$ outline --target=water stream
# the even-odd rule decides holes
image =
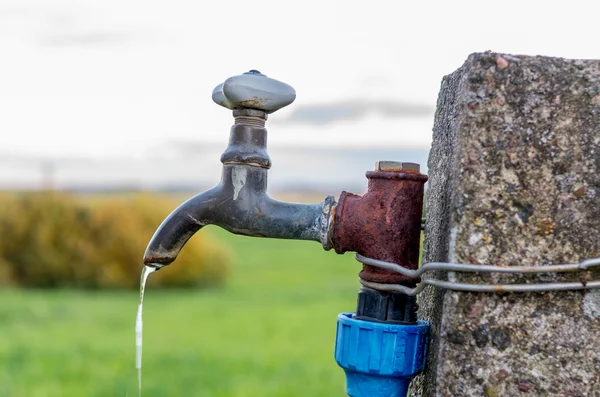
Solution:
[[[142,337],[143,325],[142,316],[145,285],[149,274],[150,274],[158,269],[152,266],[145,266],[141,273],[140,286],[140,300],[137,312],[135,328],[136,342],[136,367],[138,374],[138,395],[141,397],[142,393]]]

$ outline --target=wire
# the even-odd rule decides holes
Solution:
[[[492,266],[488,265],[433,262],[425,264],[416,270],[407,269],[397,264],[365,257],[356,253],[357,262],[396,272],[411,278],[416,278],[429,271],[436,270],[463,272],[491,272],[517,274],[530,273],[552,273],[581,272],[600,265],[600,258],[588,259],[576,264],[568,264],[541,266]],[[425,278],[414,289],[398,284],[388,284],[371,282],[360,279],[361,284],[367,287],[378,290],[400,292],[410,296],[414,296],[422,292],[428,284],[435,287],[459,291],[482,292],[531,292],[577,290],[600,288],[600,280],[585,282],[539,283],[523,284],[482,284],[460,283],[430,278]]]

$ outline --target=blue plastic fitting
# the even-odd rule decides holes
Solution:
[[[430,327],[427,322],[419,320],[417,324],[409,325],[366,321],[353,318],[353,313],[341,313],[338,317],[336,337],[335,359],[339,366],[343,368],[346,374],[346,393],[352,397],[405,397],[408,391],[409,385],[413,377],[424,370],[426,353]]]

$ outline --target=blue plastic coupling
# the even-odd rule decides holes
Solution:
[[[346,374],[346,393],[352,397],[406,397],[409,385],[413,377],[424,370],[426,353],[430,327],[427,322],[419,320],[417,324],[409,325],[366,321],[353,318],[353,313],[340,313],[338,317],[336,337],[335,359],[339,366],[343,368]]]

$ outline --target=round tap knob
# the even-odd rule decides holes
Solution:
[[[218,104],[229,109],[241,109],[243,108],[261,110],[268,114],[276,111],[290,104],[295,100],[296,94],[294,89],[289,85],[274,79],[268,77],[255,70],[252,70],[241,75],[228,78],[224,83],[220,84],[213,90],[212,97],[213,101]]]

